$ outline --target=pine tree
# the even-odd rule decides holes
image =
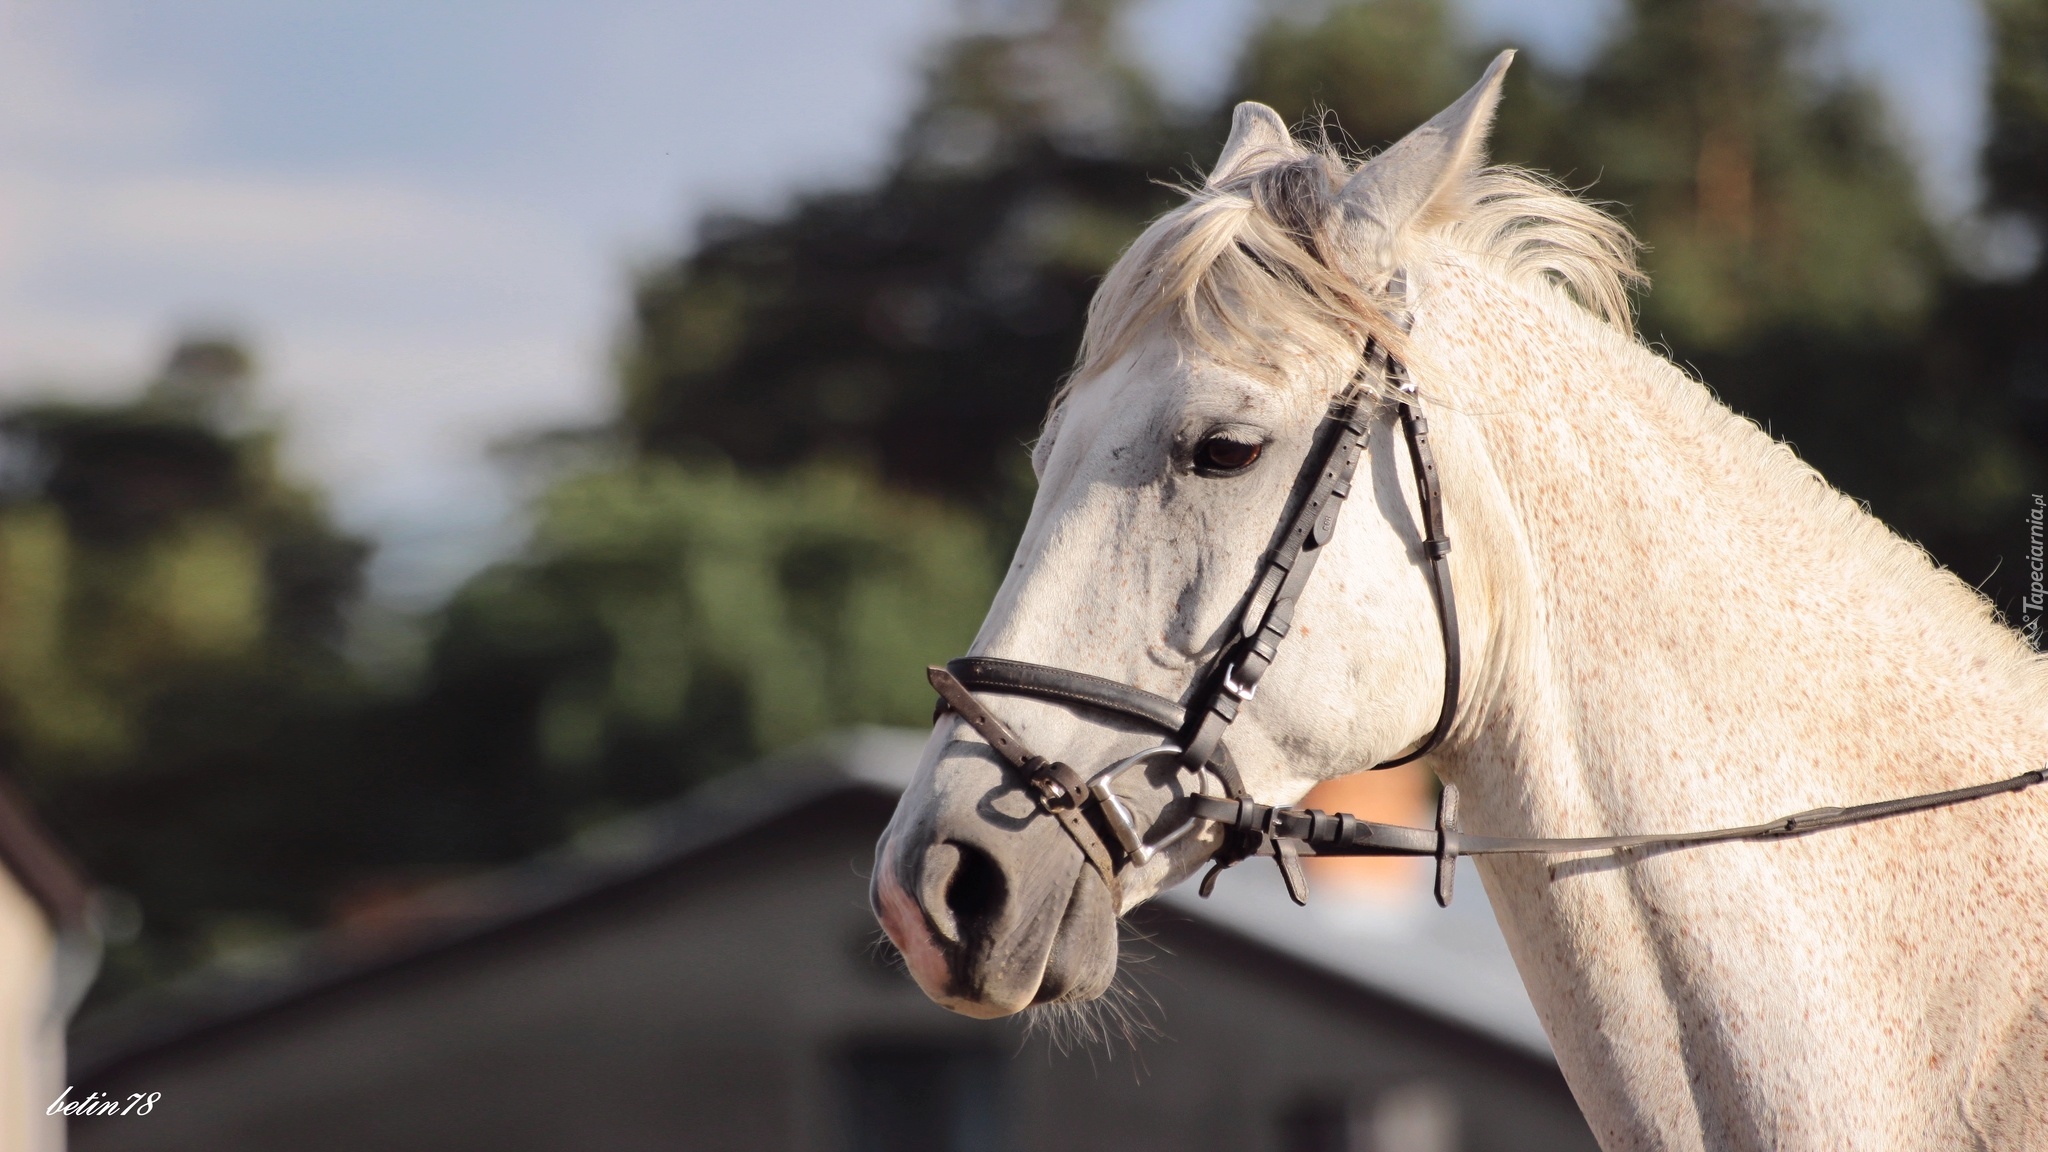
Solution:
[[[2016,625],[2041,616],[2021,605],[2031,580],[2026,522],[2030,494],[2048,492],[2048,263],[2041,260],[2041,241],[2048,236],[2048,0],[1984,0],[1993,50],[1988,87],[1991,132],[1981,158],[1985,213],[1999,242],[2019,249],[2000,254],[2002,265],[2031,254],[2035,262],[2015,276],[1985,281],[1958,269],[1948,279],[1918,360],[1923,394],[1953,417],[1930,423],[1964,442],[1955,455],[1962,466],[1935,475],[1949,482],[1926,485],[1912,516],[1932,550],[1973,579],[1984,579],[1986,591]]]
[[[1989,86],[1991,131],[1982,159],[1987,188],[1987,211],[2019,213],[2037,228],[2048,226],[2048,4],[2038,0],[1984,0],[1994,52]]]
[[[1308,20],[1282,10],[1257,29],[1239,61],[1234,87],[1236,99],[1257,100],[1275,108],[1285,118],[1310,130],[1329,128],[1354,147],[1377,150],[1398,139],[1461,94],[1474,78],[1471,53],[1459,38],[1452,8],[1442,0],[1377,0],[1336,5]]]
[[[1577,155],[1553,166],[1597,176],[1596,194],[1625,204],[1643,240],[1652,287],[1644,307],[1645,332],[1689,351],[1728,351],[1775,327],[1793,325],[1838,331],[1912,325],[1924,315],[1943,258],[1919,198],[1910,162],[1892,142],[1880,100],[1865,82],[1823,73],[1814,62],[1824,28],[1810,8],[1783,0],[1630,0],[1623,29],[1589,68],[1558,151]]]

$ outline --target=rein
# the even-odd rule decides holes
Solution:
[[[1350,814],[1258,804],[1248,793],[1222,739],[1244,704],[1251,701],[1292,626],[1294,607],[1335,527],[1370,432],[1369,394],[1360,383],[1375,368],[1395,387],[1392,400],[1409,450],[1422,513],[1422,555],[1428,567],[1445,654],[1444,692],[1436,724],[1415,748],[1370,770],[1406,765],[1439,747],[1455,722],[1461,682],[1461,652],[1441,489],[1417,390],[1404,367],[1376,343],[1368,346],[1364,366],[1324,415],[1280,522],[1284,529],[1264,559],[1237,621],[1236,634],[1204,672],[1189,705],[1108,679],[1047,665],[983,656],[961,657],[927,670],[940,699],[933,719],[954,711],[1024,778],[1103,880],[1116,907],[1122,906],[1118,852],[1131,866],[1141,865],[1206,822],[1222,829],[1224,840],[1199,888],[1205,898],[1222,871],[1251,856],[1274,857],[1294,902],[1308,902],[1301,856],[1427,856],[1436,858],[1435,896],[1441,906],[1451,903],[1456,857],[1503,854],[1554,854],[1682,847],[1709,843],[1785,839],[2014,792],[2048,781],[2048,768],[1985,784],[1844,808],[1819,808],[1754,825],[1681,833],[1568,838],[1470,836],[1458,830],[1458,790],[1444,782],[1434,830],[1371,822]],[[976,692],[1021,696],[1106,712],[1170,738],[1089,775],[1034,753],[976,698]],[[1216,779],[1225,795],[1190,794],[1180,824],[1149,842],[1113,785],[1123,773],[1161,760]]]

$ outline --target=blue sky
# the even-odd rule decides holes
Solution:
[[[601,419],[611,400],[607,369],[631,266],[681,249],[705,207],[773,208],[795,189],[856,182],[876,171],[912,98],[923,51],[959,21],[957,0],[783,0],[647,2],[640,0],[366,0],[320,5],[269,0],[0,0],[0,394],[114,395],[141,380],[179,329],[228,325],[256,341],[270,410],[287,422],[292,465],[327,486],[344,521],[381,538],[378,587],[394,597],[427,598],[516,534],[513,496],[484,456],[490,441],[536,426]],[[1939,205],[1959,214],[1971,197],[1970,163],[1982,130],[1982,27],[1970,0],[1836,0],[1840,61],[1883,82]],[[1215,92],[1261,0],[1144,0],[1132,21],[1133,44],[1173,92],[1194,100]],[[1554,59],[1584,57],[1610,20],[1612,0],[1466,0],[1474,36],[1517,42]]]

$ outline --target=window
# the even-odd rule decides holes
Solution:
[[[1369,1146],[1354,1138],[1352,1110],[1343,1098],[1311,1097],[1298,1101],[1283,1113],[1279,1122],[1281,1152],[1370,1152]]]
[[[1422,1080],[1392,1088],[1367,1101],[1332,1095],[1303,1097],[1281,1115],[1279,1125],[1281,1152],[1458,1152],[1458,1127],[1455,1100],[1443,1086]]]
[[[840,1060],[847,1152],[1005,1152],[1007,1144],[1001,1098],[1002,1062],[994,1053],[983,1050],[910,1043],[869,1043],[848,1048]]]

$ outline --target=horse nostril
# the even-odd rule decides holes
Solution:
[[[959,930],[952,911],[945,901],[946,894],[961,862],[961,854],[957,846],[947,841],[931,845],[926,851],[918,885],[918,902],[938,935],[950,942],[959,943]]]
[[[960,861],[945,892],[945,903],[958,923],[965,926],[991,919],[1001,910],[1006,892],[1005,878],[993,858],[984,851],[970,845],[957,845]]]
[[[987,852],[970,844],[948,841],[934,844],[927,849],[918,885],[918,901],[938,935],[951,943],[960,944],[963,933],[1000,914],[1008,887],[1001,869]]]

